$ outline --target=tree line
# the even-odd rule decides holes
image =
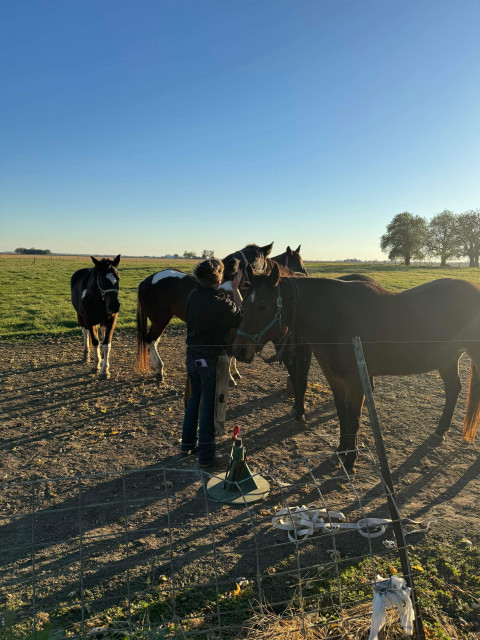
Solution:
[[[392,260],[400,258],[404,260],[405,265],[410,265],[411,260],[423,260],[427,256],[439,259],[441,266],[446,266],[448,260],[465,257],[469,259],[469,267],[478,267],[480,252],[480,209],[470,210],[460,214],[456,214],[446,209],[436,215],[429,221],[420,216],[416,216],[408,212],[399,213],[395,216],[387,227],[387,231],[380,239],[380,247],[383,252],[388,252],[388,258]]]
[[[29,249],[25,248],[21,247],[23,248],[16,248],[15,251],[16,254],[37,255],[51,255],[51,251],[48,249],[37,249],[33,248],[33,247]]]

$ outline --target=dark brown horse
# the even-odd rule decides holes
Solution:
[[[449,427],[461,387],[458,371],[458,360],[466,352],[472,360],[466,414],[464,422],[464,435],[469,442],[474,440],[480,413],[480,287],[462,280],[439,279],[399,293],[389,292],[374,282],[344,281],[322,278],[280,278],[278,269],[274,267],[269,275],[254,276],[243,306],[243,318],[234,343],[234,354],[240,361],[251,362],[255,354],[270,340],[278,345],[294,325],[296,336],[303,342],[309,344],[332,390],[340,424],[339,450],[346,452],[345,467],[352,470],[356,458],[357,436],[364,397],[352,345],[352,337],[361,337],[370,376],[407,375],[438,370],[445,386],[445,405],[436,433],[441,439]]]
[[[193,276],[174,269],[167,269],[147,277],[139,284],[137,302],[137,369],[142,372],[148,372],[150,366],[157,374],[159,381],[164,381],[164,364],[157,350],[157,343],[173,316],[185,321],[186,301],[196,282]],[[268,256],[272,252],[273,243],[262,247],[252,244],[227,256],[223,260],[225,270],[223,279],[228,282],[232,280],[239,268],[246,272],[247,266],[260,273],[271,270],[272,263]],[[288,246],[285,252],[274,259],[281,264],[289,263],[292,270],[306,273],[299,251],[300,247],[293,252]],[[224,284],[224,288],[228,289],[228,284]]]
[[[118,254],[114,260],[104,259],[98,260],[92,256],[94,268],[86,268],[76,271],[71,278],[71,299],[73,306],[77,313],[78,321],[84,337],[84,353],[83,360],[88,363],[90,359],[90,346],[93,345],[94,363],[93,373],[100,371],[99,378],[105,379],[110,377],[109,366],[109,358],[112,338],[120,305],[118,298],[119,286],[119,275],[117,269],[120,259]],[[98,333],[98,325],[104,326],[105,332],[104,339],[102,344],[103,356],[103,362],[101,366],[101,360]]]

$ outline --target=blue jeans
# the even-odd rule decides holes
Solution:
[[[183,424],[181,449],[185,452],[194,449],[197,445],[197,431],[198,433],[198,459],[200,464],[209,463],[214,457],[216,452],[214,418],[217,360],[206,360],[208,366],[204,367],[197,366],[198,356],[187,355],[186,360],[187,371],[190,379],[191,387],[191,395],[186,407]]]

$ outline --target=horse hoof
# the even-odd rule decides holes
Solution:
[[[433,436],[438,443],[439,444],[444,441],[446,432],[445,431],[441,431],[437,430],[433,433]]]
[[[100,369],[98,367],[95,367],[91,368],[90,372],[93,374],[97,374],[98,373]]]
[[[164,377],[162,373],[157,373],[156,375],[156,379],[158,383],[163,383],[164,381]]]
[[[98,376],[98,379],[101,380],[105,380],[110,379],[111,375],[108,371],[107,373],[103,373]]]
[[[298,428],[304,428],[306,423],[305,418],[304,416],[299,418],[296,417],[294,421],[295,427]]]
[[[239,373],[237,372],[233,374],[233,378],[237,380],[238,380],[242,379],[242,375]]]
[[[229,386],[232,387],[236,387],[238,386],[235,380],[234,379],[230,379],[229,382]]]

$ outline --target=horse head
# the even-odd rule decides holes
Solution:
[[[274,262],[277,262],[278,264],[287,268],[291,274],[302,274],[308,277],[308,274],[300,254],[301,245],[299,245],[297,249],[293,251],[288,245],[285,252],[268,260],[270,263],[270,268],[267,268],[267,274]]]
[[[260,247],[254,244],[248,245],[244,248],[226,256],[223,260],[224,268],[224,282],[232,280],[240,268],[245,274],[249,265],[255,272],[264,273],[267,268],[267,259],[272,250],[273,243]]]
[[[256,275],[249,267],[248,274],[250,282],[248,293],[244,299],[242,320],[237,332],[233,347],[233,353],[238,360],[249,363],[253,360],[255,353],[259,352],[268,341],[279,342],[286,331],[282,323],[282,309],[283,305],[280,288],[280,268],[275,262],[269,275]]]
[[[119,287],[119,276],[117,268],[120,261],[120,254],[113,260],[106,258],[99,260],[92,256],[90,256],[95,266],[92,270],[89,281],[88,287],[90,295],[94,298],[99,298],[105,302],[108,314],[112,315],[118,313],[120,307],[120,303],[118,299]]]
[[[286,253],[286,266],[292,271],[297,273],[301,273],[307,276],[308,274],[302,259],[300,252],[301,245],[300,244],[296,250],[291,250],[290,246],[287,246]]]

